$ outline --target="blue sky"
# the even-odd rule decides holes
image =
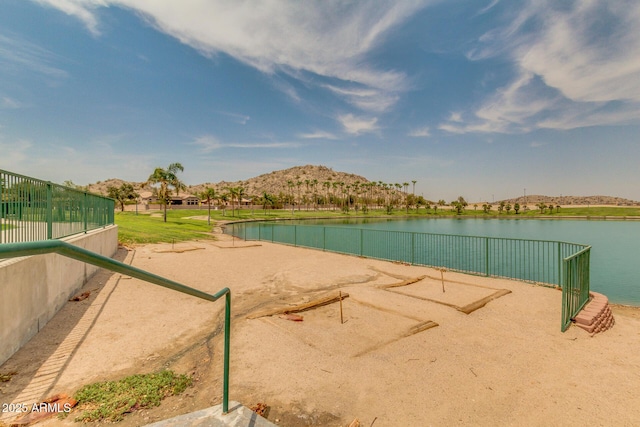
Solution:
[[[451,200],[462,194],[469,201],[496,200],[527,194],[568,195],[613,195],[640,201],[640,2],[634,0],[527,1],[471,0],[324,1],[227,0],[3,0],[0,4],[0,168],[57,182],[72,180],[79,185],[115,177],[144,182],[154,168],[178,161],[186,167],[182,177],[187,184],[239,180],[298,165],[319,164],[388,183],[417,181],[415,192],[429,198]]]

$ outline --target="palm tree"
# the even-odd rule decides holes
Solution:
[[[160,188],[157,191],[157,196],[164,206],[164,223],[167,219],[166,207],[170,202],[170,187],[174,188],[177,196],[182,188],[183,191],[186,187],[184,183],[178,179],[177,175],[178,171],[183,172],[184,170],[183,166],[179,163],[172,163],[165,169],[157,167],[147,180],[146,184],[150,185],[159,184]]]
[[[227,189],[231,200],[232,206],[232,216],[235,216],[235,199],[237,198],[238,192],[239,187],[228,187]]]
[[[298,211],[300,211],[301,207],[301,203],[300,188],[303,183],[302,181],[298,181],[296,184],[296,185],[298,189]]]
[[[212,224],[211,223],[211,202],[217,199],[218,198],[218,194],[216,193],[215,189],[211,187],[207,187],[201,194],[200,196],[202,200],[206,202],[208,206],[208,225]]]
[[[262,199],[263,207],[265,215],[266,217],[266,212],[267,206],[273,206],[274,202],[274,197],[270,194],[265,191],[263,191]]]
[[[229,187],[228,189],[232,204],[232,216],[235,216],[234,209],[235,211],[235,205],[234,200],[237,200],[239,206],[239,210],[240,210],[241,200],[244,195],[246,195],[245,190],[242,186],[237,186],[239,187]]]

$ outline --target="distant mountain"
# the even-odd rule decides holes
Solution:
[[[592,205],[636,206],[640,204],[640,202],[618,197],[604,196],[600,195],[590,196],[555,196],[533,195],[526,195],[526,205],[535,205],[541,203],[557,205],[585,205],[583,206]],[[519,203],[521,206],[525,204],[525,196],[519,196],[521,197],[503,200],[506,203],[512,204]],[[499,201],[494,204],[498,204],[501,202]]]
[[[311,194],[313,190],[313,181],[317,181],[317,192],[322,194],[322,183],[327,182],[344,183],[345,186],[357,183],[366,183],[371,182],[364,177],[346,172],[339,172],[325,166],[308,165],[304,166],[298,166],[283,170],[275,171],[245,180],[229,182],[223,181],[216,183],[206,183],[188,186],[186,190],[188,194],[198,195],[208,187],[214,188],[218,192],[223,193],[230,187],[243,187],[248,196],[260,196],[265,192],[278,195],[281,191],[286,194],[290,191],[288,182],[293,182],[296,194],[299,188],[302,194]],[[125,181],[114,178],[102,181],[87,186],[88,191],[106,195],[108,186],[119,187]],[[145,187],[144,182],[130,182],[136,191],[149,191],[150,187]]]
[[[216,183],[206,183],[188,186],[184,194],[200,195],[207,187],[213,188],[219,193],[225,193],[229,187],[243,187],[247,196],[260,196],[265,192],[276,195],[283,193],[288,195],[291,191],[288,183],[292,182],[294,195],[312,195],[314,191],[314,181],[317,182],[315,191],[319,194],[325,194],[323,183],[344,183],[344,187],[349,186],[353,187],[357,183],[362,184],[371,182],[365,177],[345,172],[335,171],[329,167],[318,165],[306,165],[275,171],[245,180],[229,182],[223,181]],[[534,205],[542,202],[547,204],[562,205],[595,205],[638,206],[640,202],[618,197],[604,196],[562,196],[526,195],[526,205]],[[125,181],[115,178],[87,185],[86,187],[88,191],[105,195],[109,186],[119,187]],[[150,187],[146,187],[143,182],[130,182],[137,192],[150,191]],[[505,203],[525,205],[524,195],[516,198],[506,199]],[[397,190],[396,186],[392,186],[392,190]],[[412,187],[408,187],[409,193]],[[501,202],[497,201],[494,205]]]

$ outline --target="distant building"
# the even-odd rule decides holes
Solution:
[[[201,200],[196,196],[188,194],[181,194],[177,195],[173,194],[171,196],[171,205],[179,205],[198,206]],[[140,192],[141,201],[145,204],[160,204],[159,198],[149,191],[144,191]]]

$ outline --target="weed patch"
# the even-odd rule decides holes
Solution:
[[[165,397],[179,394],[192,384],[192,379],[185,375],[178,375],[169,370],[165,370],[157,373],[130,376],[118,381],[100,382],[84,386],[73,396],[78,402],[78,410],[83,411],[74,421],[87,422],[106,420],[111,421],[121,421],[125,415],[139,409],[148,408],[158,406]]]

